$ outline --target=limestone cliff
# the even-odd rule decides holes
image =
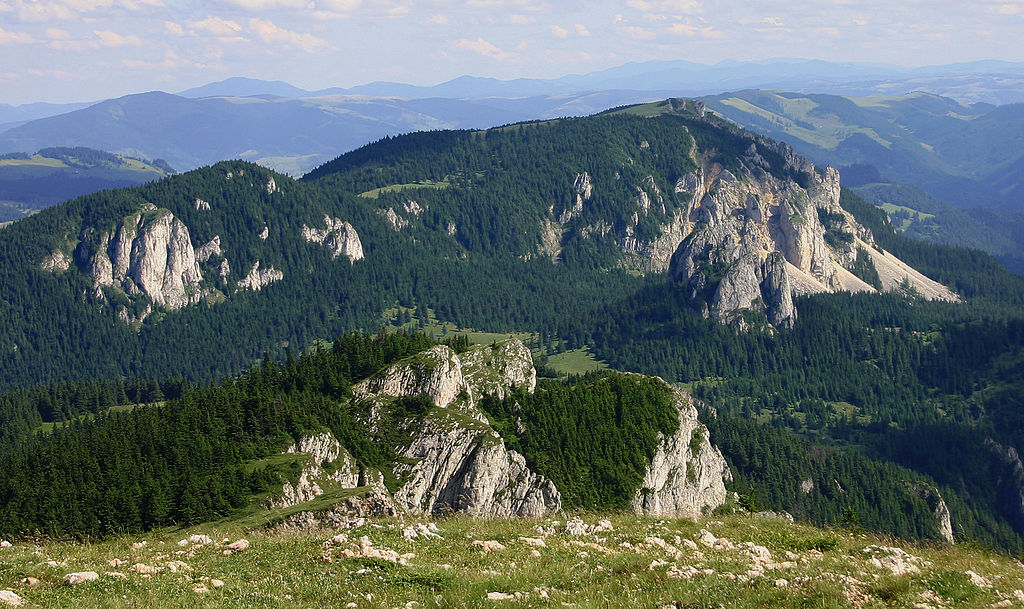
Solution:
[[[364,472],[356,463],[354,458],[342,447],[331,433],[324,432],[303,437],[286,449],[284,454],[309,454],[309,460],[303,467],[297,480],[285,482],[279,494],[268,502],[267,507],[280,509],[290,507],[316,499],[325,493],[323,486],[331,483],[342,488],[355,488],[365,486],[381,486],[382,482],[379,474],[372,472]],[[328,471],[324,466],[331,466]]]
[[[117,287],[130,295],[145,294],[155,305],[170,309],[175,309],[198,302],[203,295],[201,288],[202,278],[195,249],[192,244],[188,228],[169,211],[148,205],[138,213],[124,218],[113,230],[104,232],[94,239],[94,229],[84,230],[75,257],[80,267],[95,280],[97,287]]]
[[[688,216],[694,227],[672,256],[669,272],[678,285],[704,306],[704,315],[742,326],[747,324],[744,311],[762,311],[773,326],[790,326],[798,315],[791,299],[797,295],[843,290],[874,291],[872,287],[849,272],[860,248],[866,250],[884,275],[883,289],[894,290],[907,281],[928,298],[958,299],[951,291],[911,269],[874,245],[871,234],[840,206],[840,175],[832,167],[821,171],[783,145],[760,141],[753,143],[732,170],[704,161],[698,170],[681,178],[676,189],[694,194]],[[786,160],[783,171],[771,170],[761,153]]]
[[[290,507],[322,497],[328,488],[374,487],[375,505],[386,498],[387,512],[435,515],[458,513],[474,517],[538,516],[562,510],[561,494],[552,481],[529,468],[523,455],[509,448],[477,404],[484,395],[507,396],[510,387],[533,393],[537,380],[529,348],[513,338],[490,345],[473,347],[460,354],[443,344],[397,362],[353,387],[354,410],[359,420],[381,438],[395,438],[398,459],[391,469],[397,483],[388,494],[379,472],[364,472],[330,433],[314,434],[300,439],[285,452],[310,455],[297,480],[286,483],[270,507]],[[642,483],[631,505],[639,513],[669,516],[695,516],[724,504],[729,470],[719,450],[710,443],[707,428],[699,422],[692,398],[682,391],[672,389],[680,428],[669,436],[661,436]],[[414,414],[401,404],[409,397],[428,397],[429,407]]]
[[[419,424],[408,446],[399,447],[404,462],[396,464],[394,473],[403,483],[394,494],[395,502],[408,512],[431,514],[458,512],[477,517],[536,516],[561,509],[561,497],[553,483],[528,469],[523,456],[508,449],[499,434],[490,427],[484,414],[477,408],[476,399],[486,393],[503,393],[510,385],[533,391],[536,379],[529,350],[518,340],[513,339],[488,347],[476,347],[460,355],[445,346],[438,346],[418,355],[399,362],[353,388],[355,397],[372,402],[370,420],[372,425],[375,411],[387,407],[388,398],[428,395],[435,406]]]
[[[261,262],[257,260],[246,276],[238,282],[236,291],[244,289],[258,291],[270,284],[283,279],[284,275],[282,271],[275,269],[272,265],[261,269]]]
[[[680,428],[670,436],[661,436],[654,456],[645,474],[642,485],[631,502],[631,508],[640,513],[670,517],[695,517],[714,509],[726,502],[727,494],[724,484],[731,476],[727,463],[719,450],[711,444],[707,428],[698,420],[696,409],[690,396],[681,390],[674,389],[674,402],[679,414]]]
[[[938,489],[931,485],[923,483],[908,484],[908,490],[925,501],[933,513],[936,519],[936,531],[939,538],[948,543],[955,543],[953,532],[951,513],[947,505]]]
[[[326,227],[322,229],[309,227],[303,224],[301,232],[304,239],[309,242],[322,245],[330,250],[334,259],[343,255],[353,263],[364,258],[363,247],[355,228],[347,222],[324,215],[324,222]]]

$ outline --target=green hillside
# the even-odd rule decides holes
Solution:
[[[799,299],[799,319],[791,330],[755,325],[743,333],[702,316],[692,297],[663,270],[639,264],[628,243],[654,243],[668,231],[674,213],[692,201],[676,184],[699,164],[741,175],[753,148],[760,172],[796,185],[810,177],[786,160],[786,150],[719,118],[702,115],[695,104],[671,101],[589,117],[512,125],[486,131],[427,132],[378,141],[320,167],[301,181],[253,165],[230,160],[140,187],[92,194],[57,206],[0,230],[0,387],[19,390],[0,400],[7,447],[44,424],[71,419],[129,401],[127,383],[143,386],[136,392],[190,400],[189,386],[224,384],[241,393],[223,404],[251,401],[253,430],[235,451],[170,442],[155,453],[177,454],[185,464],[194,456],[195,479],[206,481],[207,500],[192,492],[184,506],[171,470],[157,487],[128,488],[119,500],[130,506],[146,493],[170,501],[133,513],[130,529],[201,520],[237,509],[262,481],[246,479],[245,460],[264,458],[279,447],[277,432],[295,433],[318,419],[308,404],[325,404],[330,391],[301,399],[282,396],[278,411],[225,377],[298,358],[320,342],[354,330],[376,331],[381,322],[526,334],[539,356],[583,349],[615,370],[655,374],[681,384],[719,412],[725,456],[737,474],[734,487],[752,502],[822,523],[834,523],[852,506],[870,526],[912,537],[928,537],[922,500],[906,499],[906,481],[934,484],[948,502],[960,537],[1019,551],[1024,547],[1024,515],[1012,500],[1022,487],[1009,448],[1024,447],[1024,428],[1017,419],[1023,379],[1015,374],[1024,351],[1024,283],[979,250],[926,244],[894,231],[883,210],[844,190],[840,204],[871,231],[876,245],[956,291],[964,303],[925,302],[911,289],[886,294],[820,294]],[[181,293],[184,305],[161,306],[126,280],[99,285],[98,252],[114,256],[119,236],[180,220],[196,250],[216,243],[218,252],[196,263],[201,275]],[[90,461],[80,427],[102,436],[114,450],[125,435],[119,427],[92,427],[91,419],[50,436],[77,448],[69,452],[45,437],[28,444],[34,463],[57,462],[57,453]],[[164,440],[163,418],[180,411],[164,406],[96,419],[96,425],[143,425],[133,431]],[[803,501],[787,471],[855,482],[860,491]],[[110,533],[105,517],[94,514],[66,530]],[[357,231],[362,257],[330,249]],[[261,269],[270,272],[259,290],[243,280]],[[888,518],[874,522],[865,510],[887,505]],[[210,420],[196,421],[224,434],[226,429]]]
[[[160,179],[174,172],[164,161],[150,162],[87,148],[52,147],[43,149],[33,154],[11,153],[0,155],[0,221],[16,220],[36,211],[82,195],[105,189],[126,187]]]

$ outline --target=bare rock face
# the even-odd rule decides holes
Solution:
[[[309,463],[303,468],[297,481],[284,483],[279,495],[267,505],[271,508],[286,508],[310,501],[322,495],[324,491],[320,484],[327,481],[333,481],[345,488],[354,488],[370,485],[370,482],[379,482],[379,476],[368,476],[362,472],[351,455],[342,447],[331,433],[325,432],[304,437],[284,450],[286,454],[306,453],[310,456]],[[328,474],[322,466],[328,463],[333,464],[332,471]]]
[[[398,478],[407,480],[394,494],[395,503],[411,513],[438,514],[457,512],[478,517],[536,516],[561,509],[561,497],[553,483],[529,470],[522,455],[508,449],[476,405],[476,400],[487,392],[502,395],[512,386],[532,391],[537,381],[530,351],[519,340],[511,339],[494,345],[477,347],[459,355],[446,346],[439,346],[395,364],[374,377],[356,385],[352,393],[358,398],[379,401],[389,397],[427,395],[437,407],[429,412],[417,429],[409,446],[400,448],[405,461],[396,465],[394,472]]]
[[[562,211],[559,217],[559,223],[564,225],[582,214],[584,206],[584,202],[589,200],[593,193],[593,187],[590,175],[586,172],[577,175],[573,184],[573,189],[575,192],[575,201],[572,207]]]
[[[63,251],[56,249],[41,261],[40,266],[43,270],[56,273],[64,272],[70,268],[71,260]]]
[[[908,284],[927,298],[958,300],[955,294],[876,248],[869,230],[861,226],[840,205],[840,175],[833,167],[818,171],[810,161],[794,153],[788,146],[759,140],[751,144],[734,171],[711,163],[678,179],[675,192],[693,195],[688,209],[692,229],[673,254],[668,270],[674,280],[703,306],[705,315],[743,327],[747,324],[743,311],[762,311],[773,326],[792,326],[796,317],[792,296],[845,290],[875,291],[847,270],[856,259],[858,248],[866,249],[883,279],[883,289],[896,290]],[[775,152],[785,160],[786,178],[768,172],[769,165],[762,153]]]
[[[154,305],[175,309],[197,302],[204,295],[200,289],[202,278],[196,254],[191,242],[188,228],[169,211],[157,209],[150,205],[141,212],[125,218],[115,230],[102,235],[94,252],[85,243],[85,234],[75,256],[89,275],[94,278],[98,286],[116,286],[131,294],[146,294]]]
[[[223,253],[221,247],[220,235],[216,235],[208,242],[196,250],[196,259],[200,262],[206,262],[213,256],[223,257]]]
[[[937,488],[928,484],[919,483],[908,485],[908,490],[919,497],[926,501],[929,507],[933,512],[936,519],[938,537],[949,544],[955,543],[953,532],[951,517],[951,513],[946,503]]]
[[[424,352],[395,364],[374,376],[353,386],[353,395],[359,398],[384,395],[394,397],[402,397],[426,395],[440,408],[447,408],[465,387],[462,374],[462,367],[459,358],[451,348],[443,345],[438,345]]]
[[[640,489],[631,502],[632,509],[638,513],[670,517],[697,517],[725,503],[727,494],[724,484],[731,476],[727,463],[719,450],[710,443],[708,430],[699,420],[691,397],[679,390],[674,389],[675,403],[679,413],[680,427],[672,436],[661,437],[655,454],[649,466]]]
[[[272,266],[260,269],[261,264],[260,261],[256,261],[245,278],[239,281],[237,285],[238,290],[246,289],[255,291],[259,291],[264,287],[276,281],[283,279],[284,275],[282,271],[277,270]]]
[[[302,236],[306,241],[322,245],[330,250],[334,259],[344,254],[352,263],[365,257],[360,239],[355,229],[352,225],[337,218],[331,218],[325,214],[324,221],[326,228],[322,229],[309,227],[305,225],[302,226]]]
[[[432,416],[425,421],[423,431],[403,453],[404,457],[419,460],[413,465],[398,465],[395,474],[411,477],[394,495],[396,502],[412,513],[441,514],[457,512],[476,517],[538,516],[561,509],[561,496],[552,482],[530,471],[523,456],[507,449],[498,434],[486,426],[464,426],[452,417]]]

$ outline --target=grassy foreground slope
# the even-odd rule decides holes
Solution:
[[[620,516],[582,515],[559,519],[479,521],[457,518],[430,523],[408,520],[351,520],[348,528],[297,532],[280,530],[246,531],[235,525],[155,532],[143,537],[123,537],[96,544],[56,542],[20,543],[0,550],[0,588],[22,597],[26,606],[65,607],[418,607],[785,607],[1018,607],[1024,594],[1024,569],[1019,561],[970,547],[918,546],[846,530],[823,530],[771,518],[732,514],[717,520],[665,520]],[[66,574],[93,571],[98,578],[75,585],[65,583]],[[244,534],[251,545],[237,553],[226,548]]]

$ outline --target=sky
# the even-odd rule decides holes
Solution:
[[[487,0],[0,0],[0,103],[91,101],[151,90],[174,92],[234,76],[281,80],[309,90],[349,86],[383,80],[430,86],[465,74],[504,79],[524,77],[547,78],[594,71],[636,61],[680,59],[709,64],[725,60],[753,60],[783,57],[920,66],[989,59],[1024,61],[1024,0],[929,1],[919,0],[726,0],[595,0],[589,1]]]

